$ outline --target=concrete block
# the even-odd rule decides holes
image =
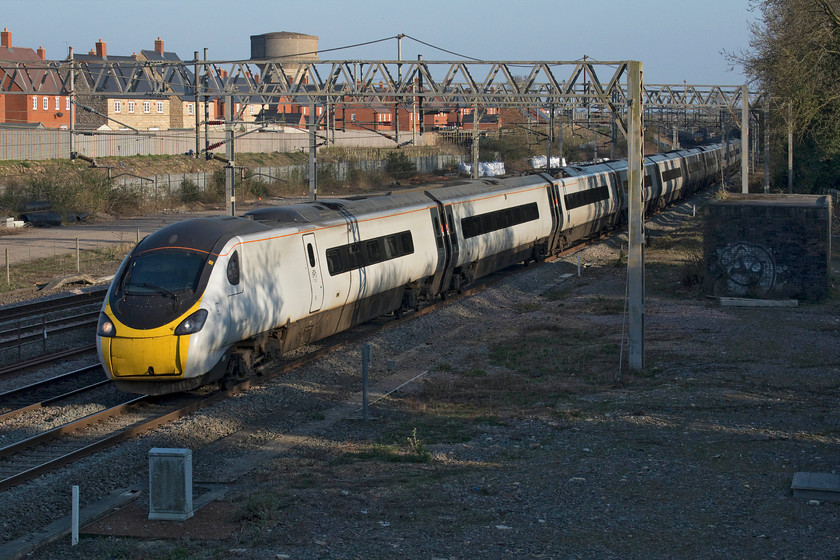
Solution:
[[[795,472],[791,487],[795,498],[799,498],[811,500],[830,501],[840,501],[840,475],[825,473]]]
[[[168,520],[183,521],[193,516],[192,459],[192,452],[188,449],[166,448],[154,448],[149,451],[149,505],[150,509],[148,520]]]

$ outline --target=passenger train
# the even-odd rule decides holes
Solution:
[[[476,279],[517,263],[541,260],[595,234],[627,224],[627,161],[610,161],[596,164],[561,168],[557,173],[463,181],[425,190],[413,190],[378,196],[326,200],[253,210],[240,217],[216,217],[192,219],[169,225],[141,240],[121,264],[104,301],[97,329],[97,348],[103,368],[121,390],[152,394],[186,391],[208,383],[239,378],[259,369],[274,356],[385,314],[411,311],[427,301],[457,290]],[[739,161],[740,144],[733,142],[645,157],[643,197],[647,214],[715,182],[723,169]]]

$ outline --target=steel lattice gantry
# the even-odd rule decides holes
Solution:
[[[530,107],[590,104],[613,112],[625,132],[623,116],[628,97],[626,81],[627,61],[440,61],[370,60],[314,61],[309,60],[177,61],[71,60],[28,62],[0,62],[0,93],[66,93],[105,94],[116,97],[178,95],[225,97],[264,103],[285,99],[313,101],[320,103],[332,102],[345,97],[396,102],[419,98],[446,103],[467,103],[484,107]],[[682,84],[678,85],[643,85],[643,101],[646,109],[684,109],[734,108],[742,106],[742,86],[700,85]],[[755,105],[758,94],[750,94],[749,105]]]

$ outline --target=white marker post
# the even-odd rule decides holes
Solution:
[[[75,484],[72,488],[72,503],[71,526],[71,546],[75,546],[78,545],[79,539],[79,486]]]

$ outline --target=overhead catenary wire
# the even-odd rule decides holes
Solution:
[[[481,59],[458,53],[435,45],[416,38],[406,34],[400,34],[379,39],[348,45],[324,49],[320,49],[313,51],[270,57],[280,59],[285,58],[292,59],[304,56],[316,55],[320,55],[324,53],[339,51],[375,44],[395,39],[402,37],[410,39],[425,46],[462,58],[478,62],[484,61]]]

